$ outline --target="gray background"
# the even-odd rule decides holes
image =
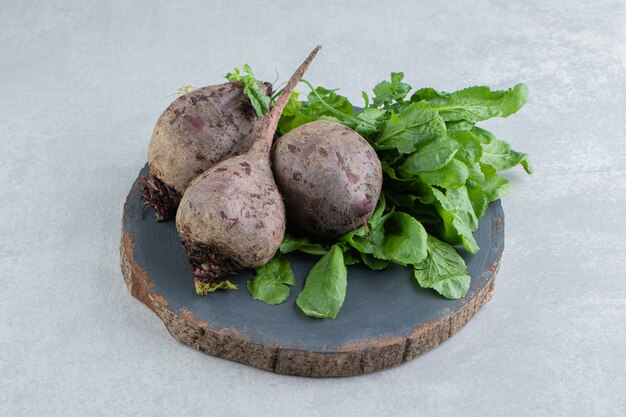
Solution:
[[[149,2],[10,2],[2,0],[0,12],[0,416],[138,415],[377,416],[387,415],[542,416],[618,416],[626,414],[626,273],[626,115],[626,6],[623,1],[315,2],[296,7],[297,2],[187,1]],[[452,90],[477,83],[505,89],[522,80],[531,88],[530,103],[517,115],[483,124],[531,156],[537,172],[528,177],[518,168],[509,174],[514,192],[504,200],[507,243],[493,301],[460,332],[437,349],[400,367],[369,375],[340,379],[309,379],[277,375],[201,354],[174,341],[154,314],[127,293],[119,267],[118,249],[122,203],[145,158],[152,127],[181,84],[214,85],[232,67],[249,62],[261,78],[274,80],[276,70],[283,81],[317,42],[325,46],[306,77],[315,84],[338,87],[358,104],[361,90],[370,88],[393,70],[404,70],[411,85]]]

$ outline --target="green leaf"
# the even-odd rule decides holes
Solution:
[[[299,93],[292,94],[288,103],[280,118],[278,126],[278,130],[282,135],[299,126],[317,120],[333,120],[345,124],[354,129],[357,121],[353,113],[353,107],[347,98],[336,93],[337,89],[333,90],[322,87],[313,87],[307,82],[302,80],[313,89],[307,96],[307,101],[302,104],[299,100]],[[360,123],[365,125],[365,120]]]
[[[461,238],[462,242],[466,249],[472,253],[476,253],[479,249],[473,237],[473,232],[478,228],[478,219],[476,216],[467,191],[467,187],[462,187],[455,189],[446,190],[446,196],[451,206],[455,207],[452,224]]]
[[[385,191],[386,197],[397,206],[400,207],[407,212],[418,218],[421,223],[439,224],[441,220],[435,208],[431,205],[426,204],[422,201],[423,199],[417,195],[409,194],[409,192],[398,192],[392,189],[388,188]]]
[[[469,198],[475,213],[476,218],[479,219],[483,217],[486,212],[488,208],[488,204],[490,201],[484,190],[482,186],[478,184],[474,184],[472,185],[468,184],[466,186]]]
[[[266,264],[256,269],[254,279],[247,281],[247,288],[254,299],[273,305],[282,303],[288,298],[290,290],[288,286],[295,286],[295,278],[289,262],[287,258],[279,252]]]
[[[244,89],[244,94],[247,95],[251,102],[252,106],[253,106],[258,117],[261,118],[269,111],[271,98],[265,94],[265,93],[259,86],[257,82],[250,83],[246,83]]]
[[[411,102],[417,102],[422,101],[431,102],[437,105],[442,105],[448,103],[450,99],[450,93],[441,92],[433,88],[421,88],[413,93],[410,99]]]
[[[475,125],[474,123],[465,121],[466,120],[461,120],[459,121],[450,121],[446,122],[446,128],[448,132],[448,133],[453,132],[468,131],[472,129]]]
[[[498,175],[495,169],[489,165],[481,164],[481,169],[484,175],[485,179],[482,185],[483,191],[489,202],[491,202],[499,199],[508,193],[510,189],[510,185],[508,180]]]
[[[391,75],[391,81],[383,81],[376,85],[373,89],[375,95],[373,98],[373,106],[378,107],[395,102],[403,101],[411,89],[409,84],[402,82],[404,75],[402,72],[393,72]]]
[[[377,126],[385,115],[385,111],[383,110],[372,107],[368,107],[359,112],[356,116],[359,121],[354,124],[350,126],[358,133],[365,137],[367,139],[371,138],[374,134],[378,131]]]
[[[333,115],[327,107],[328,106],[344,114],[353,115],[353,106],[347,98],[338,94],[337,93],[338,89],[327,89],[323,87],[317,87],[315,90],[308,94],[307,103],[305,103],[305,107],[313,114],[318,114]]]
[[[362,96],[364,100],[364,108],[367,108],[369,106],[370,100],[370,99],[368,95],[365,91],[362,91]]]
[[[362,226],[342,236],[338,239],[361,253],[372,254],[376,246],[379,246],[383,244],[385,234],[384,229],[385,222],[394,212],[393,208],[387,210],[385,197],[382,194],[375,210],[368,222],[368,228]]]
[[[464,186],[469,176],[469,171],[466,164],[454,158],[448,164],[441,168],[433,171],[419,172],[418,177],[427,184],[434,185],[448,189],[455,189]]]
[[[466,274],[442,277],[430,285],[435,290],[440,294],[449,299],[458,299],[464,296],[467,292],[471,283],[471,277]]]
[[[411,154],[399,168],[400,175],[405,178],[409,178],[414,176],[423,171],[433,171],[442,168],[451,161],[459,150],[459,146],[457,142],[446,138],[441,138],[428,144],[415,153]]]
[[[382,170],[385,176],[383,182],[383,186],[385,189],[387,185],[392,185],[400,189],[403,189],[408,186],[413,182],[414,182],[414,178],[407,179],[403,178],[400,178],[396,172],[394,167],[392,167],[390,163],[384,160],[381,160],[381,164]]]
[[[482,155],[482,149],[480,140],[469,131],[459,131],[451,133],[451,137],[459,143],[459,151],[456,156],[457,158],[465,163],[469,171],[468,179],[466,183],[470,187],[479,187],[484,180],[484,175],[481,170],[479,162]]]
[[[437,110],[445,122],[456,121],[479,122],[494,117],[506,117],[516,112],[527,102],[528,90],[524,84],[519,84],[509,90],[491,90],[487,87],[470,87],[450,94],[437,91],[431,88],[418,90],[411,97],[411,102],[427,101],[432,108]]]
[[[421,144],[435,139],[439,137],[445,136],[446,132],[445,124],[437,112],[432,109],[427,103],[413,103],[398,113],[392,113],[389,119],[382,124],[380,131],[380,136],[374,141],[373,145],[376,150],[394,149],[401,153],[406,154],[415,152]]]
[[[471,278],[468,274],[464,261],[452,246],[435,238],[432,236],[428,236],[427,243],[427,257],[421,262],[414,266],[414,277],[422,288],[432,288],[445,297],[449,299],[457,299],[462,297],[467,294],[471,282]]]
[[[452,190],[447,190],[445,194],[437,188],[425,185],[421,189],[422,195],[420,198],[424,204],[432,204],[437,210],[442,221],[439,225],[439,231],[443,240],[454,245],[462,245],[471,253],[476,253],[479,248],[473,236],[478,224],[478,220],[475,213],[466,188],[465,186]]]
[[[377,204],[377,206],[374,212],[368,221],[370,229],[378,229],[382,227],[386,219],[393,211],[393,209],[387,210],[387,206],[385,196],[381,195]],[[387,211],[387,214],[384,213]]]
[[[480,249],[473,235],[474,229],[471,228],[467,221],[464,219],[462,214],[453,213],[452,218],[451,227],[448,227],[443,235],[444,238],[452,244],[462,244],[469,253],[477,253]],[[443,224],[447,225],[447,221],[445,219]]]
[[[507,142],[493,138],[489,143],[482,143],[482,155],[480,160],[483,164],[487,164],[493,167],[497,170],[506,170],[512,168],[520,163],[528,174],[532,173],[532,168],[528,160],[528,154],[523,153],[512,150],[510,146]]]
[[[282,135],[301,125],[315,120],[308,116],[302,110],[303,103],[299,100],[300,92],[293,92],[290,97],[290,98],[281,115],[279,121],[277,130]]]
[[[360,263],[361,261],[360,253],[346,246],[346,247],[343,248],[344,252],[344,262],[346,266],[354,265]]]
[[[327,254],[322,257],[313,267],[310,271],[307,277],[304,288],[297,298],[296,303],[304,313],[308,316],[319,318],[335,318],[344,301],[347,284],[347,270],[344,261],[343,251],[339,245],[333,245]]]
[[[381,229],[377,229],[374,233],[368,233],[365,228],[359,228],[353,233],[342,236],[341,240],[349,245],[360,253],[372,254],[376,246],[380,245],[384,238],[384,233]]]
[[[372,228],[371,226],[367,228],[362,226],[340,237],[340,241],[345,243],[357,251],[361,253],[371,254],[374,253],[375,248],[382,245],[385,236],[383,227]],[[385,218],[389,216],[389,214],[385,216]]]
[[[497,138],[489,131],[485,129],[483,129],[477,126],[474,126],[471,130],[471,132],[475,137],[479,139],[481,143],[489,143]]]
[[[295,91],[291,93],[291,94],[287,104],[283,110],[281,117],[289,116],[293,116],[298,114],[301,112],[301,108],[303,103],[299,99],[301,93]]]
[[[228,73],[225,78],[230,82],[241,82],[244,86],[244,93],[249,99],[258,117],[261,118],[269,111],[271,99],[263,90],[260,86],[262,84],[254,75],[249,65],[245,64],[243,67],[243,71],[238,68],[235,68],[233,73]]]
[[[482,155],[481,141],[470,131],[465,130],[463,131],[459,131],[449,132],[449,137],[458,143],[459,147],[458,156],[468,164],[474,164],[479,162]]]
[[[452,246],[431,236],[428,236],[428,255],[423,261],[418,264],[414,265],[413,274],[419,285],[423,288],[432,288],[440,294],[449,299],[457,299],[462,297],[467,293],[472,279],[467,273],[467,269],[463,260]]]
[[[360,258],[366,266],[373,270],[381,270],[385,268],[389,265],[389,261],[379,259],[370,254],[363,253],[359,253]]]
[[[287,233],[286,233],[280,246],[279,251],[284,254],[286,254],[297,250],[307,254],[318,255],[323,255],[327,253],[328,249],[323,245],[316,243],[311,243],[309,239],[304,237],[296,237]]]
[[[384,222],[384,240],[382,244],[374,247],[373,255],[377,258],[387,260],[402,265],[412,264],[422,261],[426,256],[426,239],[427,235],[426,231],[419,221],[409,214],[402,212],[395,212]]]

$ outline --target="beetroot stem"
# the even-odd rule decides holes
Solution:
[[[274,133],[276,131],[279,119],[293,91],[301,79],[322,46],[318,44],[312,51],[302,64],[298,68],[291,77],[270,111],[263,117],[261,129],[259,133],[259,139],[252,148],[258,147],[268,153],[273,141]]]

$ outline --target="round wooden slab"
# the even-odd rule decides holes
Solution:
[[[491,298],[504,244],[504,215],[499,201],[491,204],[474,235],[481,249],[476,255],[462,253],[472,278],[471,288],[466,296],[459,300],[447,300],[431,290],[421,289],[413,279],[409,268],[391,266],[382,271],[372,271],[360,265],[349,266],[347,296],[336,320],[310,318],[304,315],[294,303],[306,276],[316,258],[301,254],[289,254],[297,282],[287,301],[277,307],[253,300],[246,289],[246,281],[253,277],[249,270],[232,277],[231,281],[241,286],[239,290],[217,292],[202,298],[195,293],[190,267],[187,261],[173,222],[157,223],[151,210],[146,209],[144,215],[139,179],[147,171],[144,167],[130,191],[124,209],[121,251],[121,266],[129,291],[158,315],[174,338],[203,352],[278,373],[311,376],[348,376],[376,371],[403,363],[437,346],[461,328]]]

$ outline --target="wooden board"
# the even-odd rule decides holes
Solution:
[[[297,281],[288,300],[281,305],[271,306],[252,299],[244,286],[253,274],[247,270],[230,279],[241,287],[236,291],[218,292],[202,298],[195,293],[191,272],[173,222],[157,223],[151,209],[145,208],[140,198],[139,178],[147,172],[144,167],[130,192],[124,208],[121,250],[121,264],[124,277],[130,292],[159,316],[174,338],[203,352],[278,373],[311,376],[348,376],[376,371],[403,363],[439,345],[466,324],[492,296],[495,279],[504,245],[504,215],[499,201],[491,204],[474,235],[481,249],[475,256],[462,252],[472,278],[471,288],[466,296],[459,300],[447,300],[432,291],[419,288],[412,278],[409,268],[392,266],[382,271],[373,271],[359,265],[349,267],[347,295],[343,306],[336,320],[322,320],[306,317],[295,304],[295,299],[303,286],[304,278],[316,259],[302,254],[289,254]]]

